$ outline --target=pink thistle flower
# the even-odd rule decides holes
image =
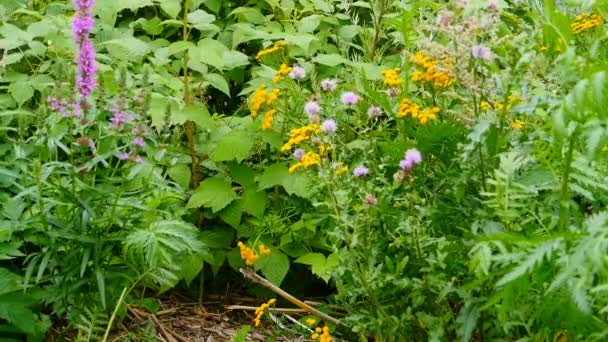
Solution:
[[[335,133],[337,129],[337,123],[332,119],[328,119],[322,122],[321,128],[323,132],[331,134]]]
[[[131,157],[131,152],[124,152],[119,155],[119,159],[122,160],[129,160]]]
[[[368,108],[367,115],[371,118],[375,118],[379,117],[383,115],[383,112],[381,108],[377,106],[371,106]]]
[[[346,92],[342,94],[341,99],[342,103],[345,105],[349,106],[356,105],[359,101],[359,97],[356,93],[352,92]]]
[[[310,101],[304,105],[304,110],[307,114],[310,117],[314,115],[318,115],[321,111],[322,110],[318,103],[315,101]]]
[[[408,170],[412,169],[414,165],[421,163],[422,159],[421,153],[416,149],[414,148],[406,151],[405,155],[405,159],[401,160],[399,165],[402,170]]]
[[[372,194],[367,194],[365,198],[365,204],[370,207],[376,206],[378,201],[376,197]]]
[[[139,164],[141,164],[145,161],[143,159],[140,155],[136,155],[134,159],[135,162]]]
[[[294,80],[301,80],[305,78],[306,77],[306,73],[305,69],[299,66],[293,66],[292,69],[289,74],[289,77]]]
[[[472,47],[471,52],[473,57],[479,59],[489,60],[493,59],[493,54],[491,50],[487,47],[480,45],[476,45]]]
[[[321,81],[320,86],[321,84],[321,89],[327,92],[330,92],[334,91],[337,87],[337,81],[333,79],[325,79]]]
[[[353,175],[359,178],[364,178],[369,173],[369,169],[367,167],[360,165],[361,166],[357,166],[353,171]]]
[[[306,153],[303,149],[299,148],[294,151],[293,155],[296,161],[300,161],[304,156]]]

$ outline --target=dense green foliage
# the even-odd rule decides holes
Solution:
[[[0,0],[0,178],[0,337],[44,341],[53,322],[66,323],[76,340],[100,340],[126,315],[125,304],[134,303],[154,309],[144,294],[182,290],[203,291],[204,280],[249,266],[280,287],[292,272],[305,266],[312,286],[323,280],[335,293],[326,299],[347,311],[344,327],[330,327],[335,337],[396,341],[546,341],[550,340],[603,341],[608,334],[608,211],[608,111],[608,5],[605,1],[465,0],[257,0],[98,0],[93,12],[96,20],[92,35],[98,69],[91,103],[81,107],[74,87],[76,51],[71,28],[74,7],[67,1]],[[116,112],[129,114],[123,123],[115,124]],[[54,100],[68,109],[56,110]]]

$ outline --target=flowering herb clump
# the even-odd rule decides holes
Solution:
[[[97,69],[95,51],[93,44],[89,37],[95,22],[91,12],[96,0],[73,0],[73,4],[76,10],[72,23],[72,33],[74,41],[78,51],[76,57],[77,68],[76,77],[76,91],[80,94],[82,103],[87,103],[92,91],[96,86],[96,80],[95,76]]]

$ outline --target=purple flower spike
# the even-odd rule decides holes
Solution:
[[[133,141],[133,145],[137,147],[143,147],[144,145],[144,139],[140,137],[136,137]]]
[[[487,47],[480,45],[476,45],[472,47],[471,52],[473,57],[479,59],[489,60],[493,59],[494,56],[491,50]]]
[[[321,112],[321,108],[317,102],[315,101],[311,101],[307,103],[306,104],[304,108],[305,111],[309,117],[316,115],[317,115]]]
[[[121,154],[120,153],[119,159],[122,160],[129,160],[131,157],[131,152],[126,152]]]
[[[343,92],[341,99],[343,104],[349,106],[355,105],[357,104],[359,100],[359,96],[356,93],[352,92],[345,92],[344,94]]]
[[[134,159],[135,162],[139,164],[141,164],[145,161],[143,159],[140,155],[136,155]]]
[[[331,134],[335,133],[337,129],[337,125],[334,119],[328,119],[324,121],[323,122],[321,128],[323,132]]]
[[[292,69],[289,74],[289,77],[294,80],[301,80],[305,78],[306,77],[306,73],[305,69],[299,66],[293,66]]]
[[[96,86],[96,81],[95,76],[97,69],[95,57],[95,49],[89,37],[89,35],[94,26],[95,22],[91,12],[91,10],[95,3],[95,0],[73,0],[73,4],[76,10],[72,23],[72,35],[78,51],[75,60],[77,64],[76,81],[76,90],[81,96],[82,103],[86,103],[92,91]]]
[[[293,155],[296,161],[300,161],[304,156],[306,153],[303,149],[299,148],[294,151]]]
[[[363,166],[357,166],[353,171],[353,175],[359,178],[362,178],[369,174],[369,170],[367,167]]]

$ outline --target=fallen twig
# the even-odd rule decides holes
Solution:
[[[278,287],[252,270],[250,269],[245,269],[241,268],[240,271],[244,276],[248,278],[254,282],[259,284],[271,290],[295,305],[304,310],[312,314],[317,316],[322,319],[336,325],[347,326],[337,319],[330,316],[316,309],[294,297],[288,293]]]
[[[308,313],[308,311],[303,309],[291,308],[272,308],[272,307],[267,310],[271,311],[285,313]],[[224,309],[229,310],[235,310],[254,311],[258,309],[259,308],[254,306],[232,305],[228,305],[230,306],[225,306]]]
[[[283,316],[287,318],[287,319],[303,328],[312,333],[314,333],[314,330],[313,330],[292,317],[285,313],[283,313]]]

